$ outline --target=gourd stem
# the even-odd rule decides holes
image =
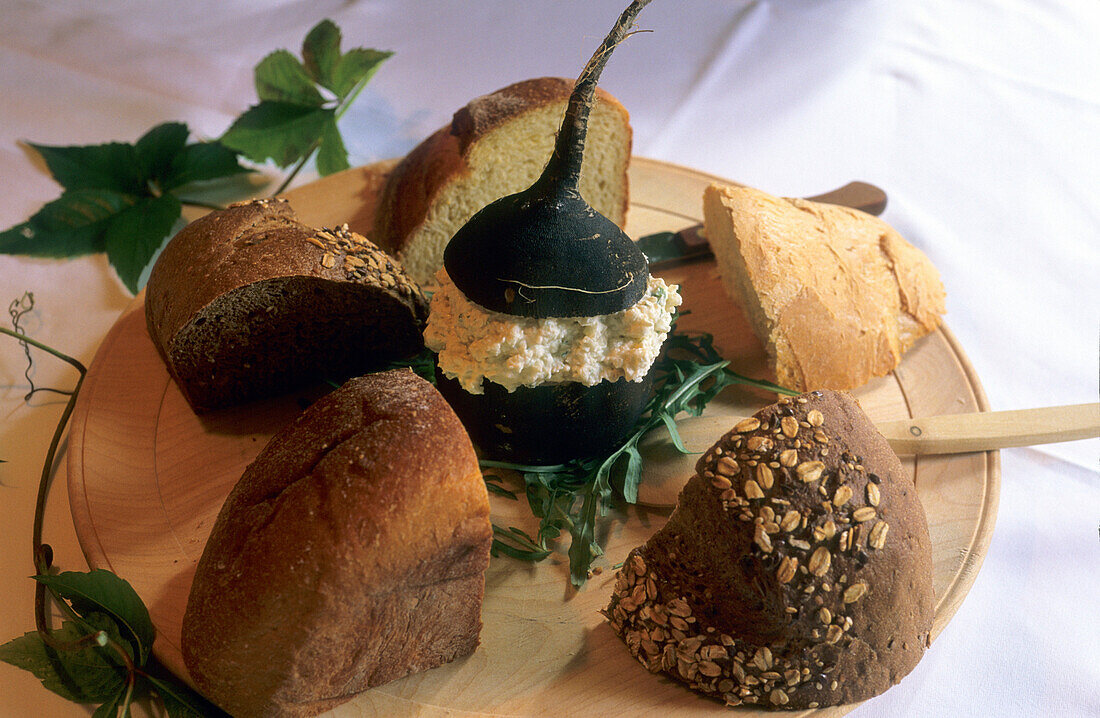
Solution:
[[[622,42],[637,15],[651,0],[634,0],[622,13],[606,38],[590,59],[575,83],[551,157],[538,183],[565,191],[577,191],[583,156],[588,118],[600,75],[615,47]]]

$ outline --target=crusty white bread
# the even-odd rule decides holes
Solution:
[[[348,700],[360,691],[469,655],[479,643],[481,605],[492,537],[487,492],[470,439],[449,405],[430,383],[404,368],[355,378],[313,404],[300,417],[272,438],[233,489],[221,509],[196,570],[182,626],[182,653],[192,678],[203,693],[235,717],[313,716]]]
[[[794,389],[852,389],[893,370],[916,340],[937,328],[945,311],[945,293],[939,275],[929,259],[882,220],[854,209],[798,199],[778,198],[756,189],[714,184],[704,192],[705,229],[727,294],[744,309],[761,341],[765,344],[779,384]]]
[[[452,236],[474,213],[496,199],[526,189],[537,179],[549,159],[574,81],[557,78],[538,78],[519,82],[474,100],[455,113],[451,124],[434,133],[409,153],[390,174],[382,197],[372,238],[388,251],[395,253],[411,276],[423,286],[434,284],[434,274],[442,265],[442,252]],[[588,127],[588,134],[580,182],[581,195],[598,211],[623,227],[628,201],[627,171],[633,138],[627,110],[609,94],[598,88]]]

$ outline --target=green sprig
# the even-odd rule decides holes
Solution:
[[[483,469],[515,471],[523,478],[530,509],[540,523],[534,538],[513,527],[505,529],[494,525],[493,552],[528,561],[540,561],[552,553],[554,543],[565,531],[572,537],[568,551],[571,583],[578,588],[585,583],[593,562],[604,553],[597,532],[600,521],[619,498],[634,505],[643,469],[643,458],[638,446],[643,437],[653,430],[663,428],[667,430],[674,446],[683,453],[688,453],[677,430],[676,419],[683,414],[700,416],[710,401],[731,385],[743,385],[790,396],[797,393],[771,382],[748,378],[732,370],[715,348],[712,335],[705,333],[682,333],[673,329],[666,341],[664,353],[655,365],[655,387],[654,394],[634,429],[621,445],[604,457],[578,459],[554,466],[535,466],[487,460],[481,462]]]

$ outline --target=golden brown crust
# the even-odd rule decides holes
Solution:
[[[190,673],[203,692],[233,715],[313,715],[371,687],[450,661],[475,650],[480,629],[480,609],[491,540],[488,497],[470,440],[453,412],[434,388],[407,369],[355,378],[319,401],[270,441],[226,499],[196,571],[183,624],[183,654]]]
[[[286,200],[256,200],[211,213],[186,226],[168,243],[153,269],[146,289],[145,306],[148,332],[182,392],[196,410],[221,407],[275,393],[311,375],[348,370],[356,374],[386,360],[413,353],[419,348],[419,331],[427,316],[427,302],[421,291],[398,264],[367,239],[345,228],[315,229],[301,223]],[[364,318],[361,322],[344,321],[357,316]]]
[[[531,110],[567,101],[574,81],[559,78],[543,77],[518,82],[473,100],[454,114],[451,124],[435,132],[409,153],[391,173],[381,199],[373,233],[382,247],[395,254],[403,250],[411,234],[424,220],[440,189],[455,179],[470,172],[466,157],[470,147],[489,132],[506,122],[515,120]],[[627,117],[627,111],[615,98],[600,88],[596,89],[596,99],[616,109]],[[621,222],[629,203],[628,193],[624,193],[621,211],[614,221]]]
[[[737,425],[701,458],[667,525],[629,556],[620,575],[606,615],[636,657],[652,671],[664,671],[700,691],[733,704],[748,703],[785,708],[809,708],[860,701],[883,692],[913,669],[929,641],[934,613],[931,548],[926,519],[912,482],[889,446],[849,395],[827,391],[782,400]]]
[[[706,231],[728,293],[745,308],[760,339],[766,343],[779,384],[798,390],[821,388],[849,390],[892,371],[915,340],[937,328],[945,310],[943,285],[929,259],[880,219],[852,209],[803,200],[778,198],[752,188],[711,185],[704,194]]]

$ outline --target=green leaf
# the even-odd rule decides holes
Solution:
[[[392,52],[361,48],[354,48],[341,57],[334,74],[330,89],[342,99],[348,96],[356,87],[369,81],[382,63],[394,54]]]
[[[92,714],[92,718],[116,718],[120,715],[119,710],[126,697],[126,688],[124,685],[115,695],[100,705]],[[131,716],[128,705],[122,716]]]
[[[105,234],[105,248],[110,262],[129,291],[135,295],[140,289],[142,273],[151,262],[181,216],[182,207],[179,199],[170,193],[157,198],[143,199],[140,203],[114,217],[110,223]]]
[[[184,147],[173,158],[170,171],[165,178],[162,188],[166,191],[195,182],[207,181],[253,171],[240,165],[238,161],[237,153],[219,142],[204,142],[191,144]]]
[[[303,61],[306,71],[314,82],[334,92],[333,80],[337,66],[340,60],[341,31],[330,19],[324,19],[310,30],[303,42],[302,51]]]
[[[134,146],[129,144],[113,142],[105,144],[82,146],[52,146],[27,143],[41,155],[55,180],[68,190],[95,189],[107,189],[122,193],[139,194],[146,192],[145,182],[141,174]]]
[[[98,703],[110,700],[125,686],[126,670],[108,650],[95,646],[71,650],[56,651],[45,644],[37,632],[29,632],[0,646],[0,660],[32,673],[49,690],[71,701],[83,703],[94,702]],[[52,634],[59,641],[70,642],[79,640],[89,632],[69,620]]]
[[[184,147],[189,134],[188,125],[178,122],[169,122],[156,126],[143,135],[135,144],[135,156],[138,169],[145,181],[155,181],[162,185],[169,174],[175,157]]]
[[[134,204],[136,197],[109,190],[85,189],[65,192],[61,197],[45,205],[27,222],[0,233],[0,253],[42,257],[71,257],[104,251],[104,235],[110,218]]]
[[[54,575],[41,575],[33,577],[68,601],[79,615],[86,616],[99,612],[104,613],[112,618],[129,633],[128,640],[135,644],[135,654],[139,659],[139,664],[145,664],[151,649],[156,634],[146,606],[128,582],[106,569],[96,569],[88,572],[64,572]]]
[[[349,168],[346,149],[339,131],[336,125],[335,116],[333,119],[324,126],[321,136],[321,141],[316,158],[316,169],[321,176],[326,176]]]
[[[261,101],[282,102],[311,107],[319,107],[323,105],[324,99],[300,62],[287,50],[277,50],[264,58],[256,67],[254,73],[256,90]]]
[[[310,108],[288,103],[265,101],[251,108],[237,119],[221,139],[223,144],[243,154],[252,161],[263,162],[270,158],[281,167],[286,167],[308,154],[320,139],[328,124],[334,120],[334,112],[328,109]]]

